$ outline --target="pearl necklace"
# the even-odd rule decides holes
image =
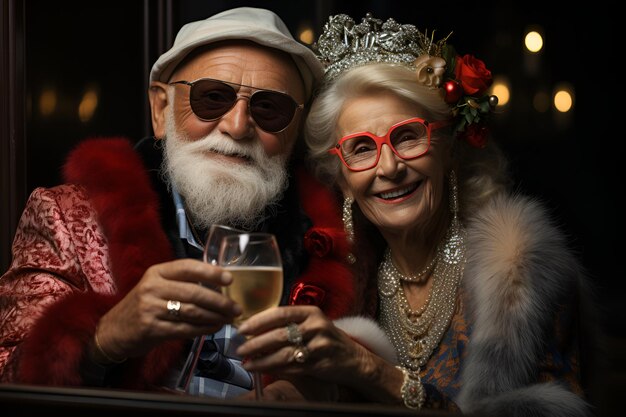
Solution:
[[[420,283],[425,282],[428,277],[432,272],[437,262],[438,256],[435,256],[428,265],[416,274],[410,275],[405,275],[400,272],[395,265],[392,260],[390,248],[385,251],[385,257],[384,262],[388,263],[391,269],[393,270],[392,273],[397,275],[401,281],[409,282],[413,282]]]
[[[405,292],[401,285],[401,281],[407,281],[391,261],[391,253],[387,251],[378,271],[378,288],[381,304],[380,323],[390,338],[395,347],[401,364],[409,369],[419,372],[420,367],[425,365],[448,327],[456,306],[456,296],[465,265],[465,232],[455,215],[445,238],[440,245],[434,260],[432,277],[434,281],[428,298],[424,306],[415,312],[410,308]]]

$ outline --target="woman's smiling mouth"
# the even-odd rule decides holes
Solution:
[[[403,199],[409,196],[417,190],[422,183],[424,181],[422,180],[390,191],[388,191],[376,194],[376,196],[386,201],[396,200],[399,199]]]

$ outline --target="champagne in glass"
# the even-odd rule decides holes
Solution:
[[[210,227],[206,243],[204,247],[203,258],[204,262],[217,266],[219,250],[222,239],[226,236],[239,234],[245,232],[225,225],[217,224],[210,225]],[[197,362],[201,352],[205,338],[206,337],[202,335],[195,337],[185,362],[177,380],[176,386],[176,390],[186,392],[188,391],[190,383],[193,377]]]
[[[236,318],[233,325],[238,326],[250,317],[268,308],[278,305],[282,294],[283,280],[283,274],[282,267],[268,266],[231,266],[226,269],[233,275],[233,281],[231,285],[223,288],[223,293],[241,306],[243,310],[242,314]]]
[[[283,289],[283,273],[281,256],[275,236],[268,233],[245,233],[223,237],[219,253],[218,264],[231,273],[233,277],[232,283],[222,288],[223,293],[242,306],[243,312],[234,324],[238,325],[253,315],[268,308],[279,305]],[[262,399],[261,377],[257,371],[253,373],[256,400]]]

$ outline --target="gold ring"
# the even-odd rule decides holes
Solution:
[[[175,317],[178,317],[180,313],[181,303],[180,301],[174,300],[168,300],[167,302],[167,306],[168,314],[169,314]]]
[[[305,363],[309,356],[310,352],[307,347],[303,346],[299,346],[295,348],[293,356],[294,360],[300,364]]]

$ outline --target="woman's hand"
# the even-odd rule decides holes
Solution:
[[[125,297],[101,318],[96,335],[100,349],[110,357],[119,358],[138,356],[145,353],[158,344],[170,339],[192,338],[198,335],[213,333],[227,323],[231,323],[235,317],[241,313],[241,308],[219,292],[208,287],[218,288],[231,282],[232,276],[218,267],[192,259],[181,259],[149,267],[137,284]],[[171,312],[168,308],[168,300],[181,302],[179,310]]]
[[[343,331],[336,327],[333,323],[317,306],[283,306],[269,309],[255,315],[242,324],[238,331],[250,338],[237,349],[237,354],[248,358],[244,363],[244,369],[288,376],[312,375],[322,380],[351,385],[357,383],[366,375],[371,375],[376,362],[373,354],[352,339]],[[293,339],[299,333],[301,337],[301,343],[294,343]],[[291,330],[287,330],[290,324],[298,326]]]

